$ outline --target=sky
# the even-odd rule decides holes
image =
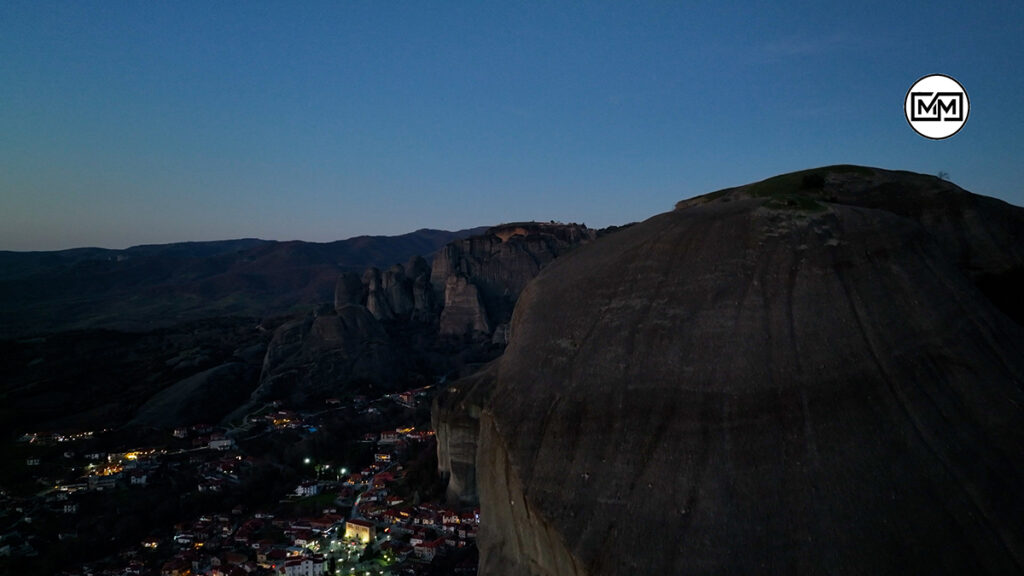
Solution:
[[[6,0],[0,4],[0,250],[49,250],[83,246],[119,248],[140,244],[252,237],[325,242],[365,234],[399,234],[422,228],[457,229],[522,220],[581,222],[595,228],[641,220],[670,209],[680,199],[801,169],[844,162],[948,176],[970,191],[1024,206],[1024,2],[1007,1],[709,2],[430,1],[244,2],[61,2]],[[950,75],[966,87],[971,115],[960,133],[942,142],[925,139],[912,130],[903,116],[903,98],[916,79],[935,72]]]

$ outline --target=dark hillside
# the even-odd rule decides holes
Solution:
[[[274,242],[252,239],[139,246],[121,250],[86,248],[52,252],[0,252],[0,301],[5,302],[0,314],[0,339],[72,329],[101,328],[141,331],[197,319],[218,316],[265,316],[293,312],[331,300],[338,274],[347,270],[362,270],[369,266],[385,267],[418,255],[428,257],[448,242],[484,230],[476,229],[453,232],[425,229],[399,236],[364,236],[330,243]]]

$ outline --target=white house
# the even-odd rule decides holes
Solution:
[[[209,441],[208,446],[211,449],[219,450],[224,451],[231,449],[235,446],[235,441],[230,438],[216,438]]]
[[[279,573],[284,576],[319,576],[328,572],[328,564],[323,556],[313,556],[295,560],[288,561],[279,569]]]
[[[318,484],[316,482],[308,481],[304,482],[297,487],[295,491],[298,496],[314,496],[318,494],[319,490]]]

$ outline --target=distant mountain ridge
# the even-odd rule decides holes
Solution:
[[[522,222],[453,233],[425,230],[402,237],[362,237],[326,244],[248,239],[134,247],[126,250],[80,249],[46,253],[0,253],[0,284],[10,307],[0,313],[8,337],[0,336],[0,394],[6,394],[0,410],[0,436],[30,427],[50,429],[123,425],[153,429],[230,420],[267,401],[314,402],[352,390],[395,390],[399,386],[435,383],[442,375],[457,375],[502,353],[513,304],[524,285],[546,265],[603,233],[578,224]],[[39,322],[30,317],[38,309]]]
[[[88,248],[41,252],[0,251],[0,298],[6,304],[0,315],[0,339],[78,328],[149,329],[182,321],[220,315],[253,316],[288,313],[300,307],[331,300],[338,275],[345,270],[360,271],[372,266],[385,267],[418,255],[429,258],[448,242],[483,232],[487,227],[455,231],[424,229],[397,236],[362,236],[326,243],[248,239],[137,246],[121,250]]]

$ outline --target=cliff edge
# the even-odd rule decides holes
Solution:
[[[676,209],[572,251],[547,267],[521,294],[512,321],[512,338],[504,355],[469,389],[488,392],[469,399],[478,416],[458,422],[463,429],[477,421],[477,435],[459,431],[460,450],[475,442],[475,476],[481,509],[481,574],[724,574],[759,573],[904,574],[1003,574],[1024,572],[1024,343],[1024,328],[990,294],[983,280],[1017,278],[1024,267],[1024,210],[928,176],[841,165],[791,174],[681,202]],[[443,415],[457,413],[458,398],[449,398]]]

